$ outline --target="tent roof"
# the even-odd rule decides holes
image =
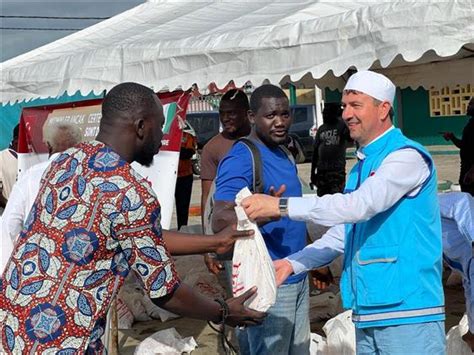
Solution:
[[[190,87],[195,82],[202,88],[214,81],[220,88],[233,79],[238,87],[250,79],[256,86],[266,79],[274,83],[300,80],[334,88],[342,86],[340,77],[349,69],[386,68],[405,68],[414,64],[423,66],[425,75],[412,82],[399,74],[399,86],[418,86],[433,82],[432,75],[440,73],[439,67],[446,60],[457,62],[460,73],[445,75],[446,80],[472,81],[474,42],[474,6],[472,0],[450,1],[364,1],[340,2],[335,0],[312,2],[254,2],[240,1],[198,2],[170,2],[152,0],[105,21],[0,64],[1,74],[0,98],[2,102],[61,95],[65,92],[98,93],[123,81],[136,81],[158,90]],[[471,76],[465,73],[466,68],[471,68]],[[444,63],[444,70],[452,70]]]

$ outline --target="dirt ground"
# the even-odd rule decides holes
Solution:
[[[175,327],[180,334],[184,337],[193,336],[198,344],[198,348],[192,354],[224,354],[217,335],[205,322],[186,318],[180,318],[163,323],[156,321],[135,323],[132,329],[119,331],[119,348],[120,354],[128,355],[133,353],[138,343],[158,330]],[[459,156],[455,148],[444,146],[438,146],[436,147],[430,147],[438,172],[439,187],[442,191],[453,182],[458,181],[459,167]],[[457,286],[453,287],[445,287],[446,307],[446,330],[457,324],[465,311],[464,296],[462,286]],[[195,206],[199,205],[201,191],[199,178],[195,176],[191,205]],[[312,331],[324,335],[322,328],[325,322],[325,311],[321,308],[321,320],[312,322],[311,325]],[[305,181],[309,180],[310,163],[306,163],[298,165],[299,175]],[[189,225],[195,225],[200,224],[200,218],[196,216],[190,216]],[[348,159],[347,164],[348,171],[355,163],[355,159]],[[446,279],[448,274],[446,273],[443,279]]]
[[[198,355],[224,354],[218,335],[203,321],[186,318],[180,318],[163,323],[159,321],[139,322],[134,324],[132,329],[119,331],[119,348],[120,354],[127,355],[133,355],[138,343],[159,330],[175,327],[182,337],[193,336],[199,347],[192,353]],[[446,332],[453,326],[458,324],[465,310],[464,298],[463,293],[462,286],[457,286],[453,288],[445,288],[446,306]],[[312,322],[311,327],[312,331],[324,336],[322,328],[327,320],[322,321]]]

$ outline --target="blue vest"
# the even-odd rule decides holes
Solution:
[[[429,167],[431,173],[416,196],[404,196],[394,206],[364,222],[346,225],[344,270],[341,279],[341,291],[344,308],[352,308],[355,326],[360,328],[419,323],[444,320],[444,297],[441,280],[442,276],[442,246],[440,213],[437,198],[437,184],[436,171],[429,153],[419,144],[406,138],[398,129],[393,129],[377,140],[360,150],[366,156],[356,164],[349,174],[346,186],[346,193],[356,190],[366,179],[375,174],[383,161],[391,152],[407,147],[415,149],[422,155]]]

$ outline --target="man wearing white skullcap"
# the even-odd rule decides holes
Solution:
[[[441,222],[437,196],[437,183],[435,166],[431,157],[424,147],[406,137],[392,125],[393,107],[396,88],[386,76],[370,71],[360,71],[349,78],[342,96],[343,117],[350,131],[351,138],[358,143],[357,162],[349,174],[343,194],[326,195],[322,197],[282,198],[258,194],[251,196],[242,202],[248,216],[253,219],[287,216],[292,220],[306,221],[331,227],[324,237],[328,244],[323,247],[312,245],[284,259],[274,262],[279,284],[291,274],[298,274],[327,264],[344,251],[344,266],[341,278],[341,292],[344,308],[352,310],[356,333],[357,354],[445,354],[444,318],[444,298],[441,280],[442,264]],[[344,239],[344,249],[337,241]]]

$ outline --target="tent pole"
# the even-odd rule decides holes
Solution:
[[[289,84],[290,101],[290,105],[296,105],[297,103],[297,101],[296,88],[294,84]]]
[[[323,123],[323,118],[322,114],[324,106],[323,92],[322,91],[317,85],[314,86],[315,92],[315,110],[316,126],[319,128]]]

